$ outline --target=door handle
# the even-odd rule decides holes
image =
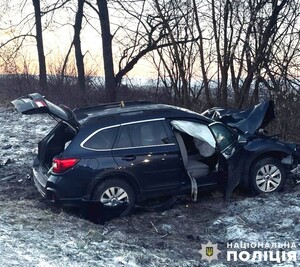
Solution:
[[[125,161],[132,161],[136,159],[136,156],[132,155],[128,155],[121,158],[121,159]]]

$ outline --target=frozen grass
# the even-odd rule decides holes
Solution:
[[[0,209],[0,266],[103,266],[107,267],[114,266],[207,266],[221,267],[226,266],[300,266],[299,262],[280,264],[268,262],[258,263],[226,262],[226,242],[296,242],[299,261],[300,213],[300,188],[288,183],[285,192],[267,196],[249,197],[241,193],[235,193],[229,203],[223,203],[221,194],[215,192],[201,196],[197,204],[183,198],[179,199],[174,208],[163,212],[139,212],[127,218],[118,218],[106,223],[103,227],[84,220],[77,210],[67,210],[49,205],[43,201],[31,181],[27,179],[30,175],[30,167],[36,152],[37,143],[56,123],[44,116],[22,116],[12,110],[0,109]],[[214,261],[210,264],[206,261],[202,261],[199,249],[209,241],[217,243],[221,253],[218,261]]]

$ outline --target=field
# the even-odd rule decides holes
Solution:
[[[242,266],[300,266],[300,187],[288,182],[284,191],[268,196],[251,197],[240,191],[235,192],[228,203],[224,203],[221,194],[217,192],[206,193],[200,197],[197,203],[192,203],[187,196],[178,199],[173,208],[159,212],[139,210],[130,217],[117,218],[102,225],[95,224],[83,218],[79,210],[68,210],[53,206],[43,200],[32,183],[30,167],[37,151],[37,142],[55,125],[54,121],[45,116],[23,116],[10,109],[0,107],[0,266],[125,266]],[[227,261],[227,243],[241,243],[293,243],[296,247],[283,249],[297,252],[297,262],[258,261]],[[220,252],[218,259],[210,263],[202,258],[199,250],[209,241],[217,245]]]

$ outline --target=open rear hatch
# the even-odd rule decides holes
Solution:
[[[45,99],[43,96],[38,93],[33,93],[23,97],[21,97],[11,102],[21,114],[48,114],[60,122],[50,131],[50,133],[41,140],[38,145],[38,155],[37,159],[39,165],[43,165],[43,168],[49,169],[51,167],[53,158],[58,155],[64,151],[67,145],[75,136],[78,132],[80,125],[76,118],[75,114],[69,108],[62,106],[58,106]]]
[[[71,142],[78,132],[80,125],[73,112],[69,108],[56,105],[47,100],[41,95],[37,93],[33,93],[15,100],[11,102],[19,112],[23,114],[48,114],[59,122],[38,144],[38,155],[33,164],[34,181],[41,194],[45,197],[46,191],[46,183],[49,176],[49,171],[52,165],[53,158],[58,155],[64,152],[69,143]]]
[[[78,131],[80,125],[75,115],[72,110],[65,106],[58,106],[47,100],[43,96],[38,93],[33,93],[26,96],[16,99],[11,102],[20,113],[25,114],[48,114],[53,117],[62,121],[63,121],[70,126],[75,130]]]

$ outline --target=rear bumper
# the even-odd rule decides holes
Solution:
[[[36,187],[40,193],[45,199],[46,196],[46,185],[48,178],[44,173],[40,171],[38,166],[34,166],[33,169],[33,180]]]
[[[54,204],[65,206],[74,207],[80,207],[82,206],[82,202],[87,200],[90,196],[85,196],[76,198],[64,197],[61,192],[57,189],[57,184],[58,184],[61,177],[57,176],[49,175],[44,171],[40,165],[34,165],[33,168],[33,180],[35,185],[39,192],[42,196],[44,198],[48,201]]]
[[[83,202],[84,200],[85,202],[85,198],[61,198],[58,193],[54,188],[48,187],[46,189],[46,196],[45,198],[50,202],[54,204],[66,207],[81,207]]]

